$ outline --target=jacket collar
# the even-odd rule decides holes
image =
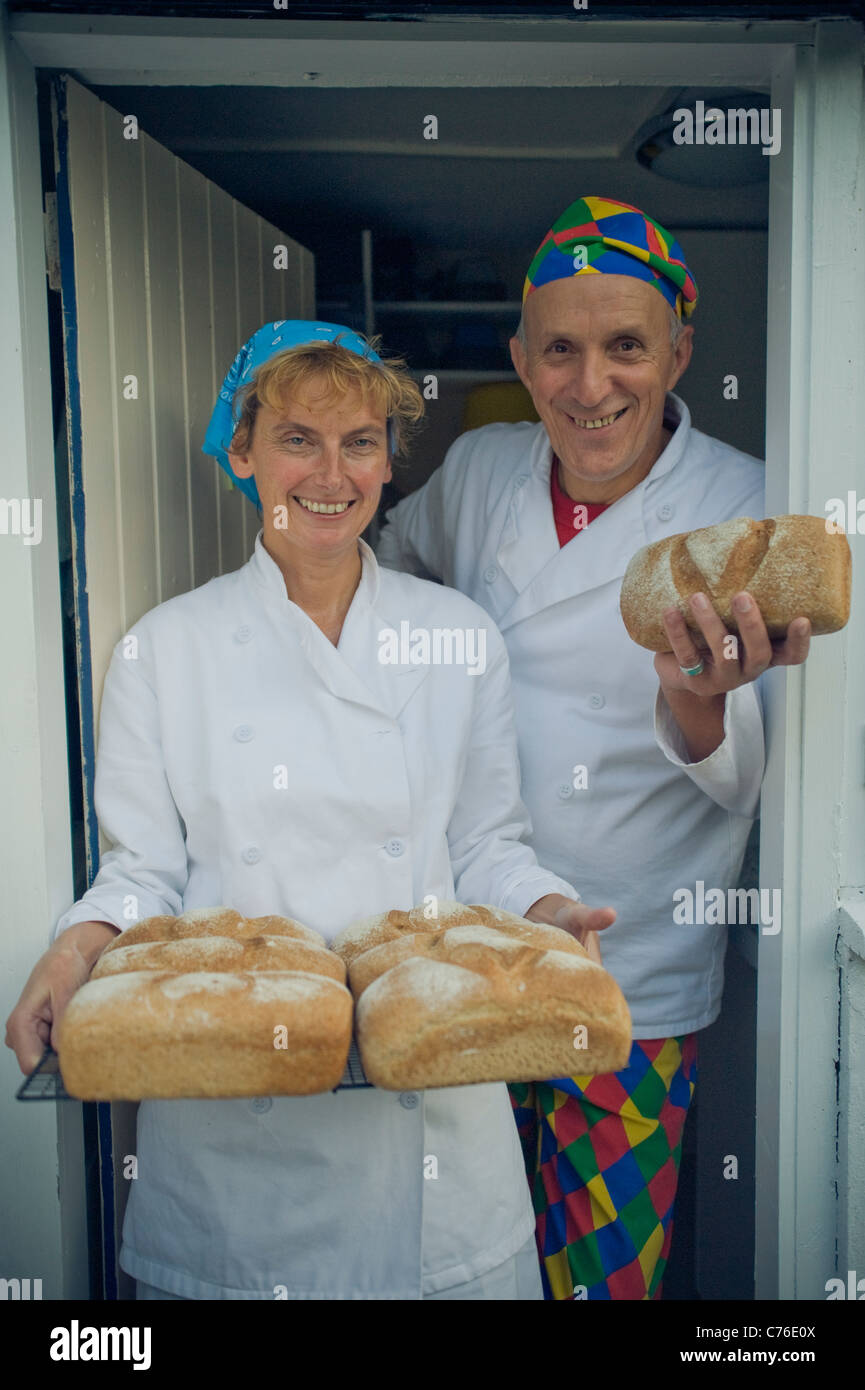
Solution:
[[[539,610],[622,577],[630,557],[647,542],[644,514],[647,493],[681,461],[689,445],[691,432],[690,414],[683,400],[672,393],[667,393],[664,418],[675,425],[674,433],[645,479],[593,520],[576,540],[560,547],[554,524],[550,489],[552,447],[545,429],[540,425],[531,452],[528,471],[514,481],[513,494],[497,552],[497,562],[518,592],[513,605],[497,619],[503,630]]]
[[[412,614],[390,612],[396,595],[389,594],[391,583],[382,584],[382,573],[371,548],[362,538],[358,540],[362,564],[361,577],[344,622],[338,646],[334,646],[304,611],[289,599],[280,567],[263,546],[263,528],[256,536],[254,553],[245,566],[263,601],[296,637],[306,658],[329,690],[338,697],[373,709],[395,720],[405,704],[429,673],[429,666],[382,664],[378,658],[381,647],[380,634],[384,628],[393,627],[398,631],[400,620]]]

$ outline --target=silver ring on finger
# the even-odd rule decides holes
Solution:
[[[704,670],[704,662],[701,658],[696,666],[690,667],[680,666],[679,668],[682,673],[687,676],[692,677],[700,675]]]

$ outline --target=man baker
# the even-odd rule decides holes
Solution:
[[[547,1298],[658,1299],[670,1247],[683,1125],[696,1080],[696,1034],[715,1020],[721,1007],[726,928],[673,922],[674,892],[699,880],[725,890],[737,881],[765,767],[761,703],[755,679],[770,666],[801,663],[808,653],[810,624],[798,617],[782,642],[772,644],[757,607],[746,592],[734,599],[740,638],[733,642],[705,595],[695,594],[690,605],[709,649],[701,654],[677,609],[664,616],[672,653],[653,655],[630,641],[618,610],[620,583],[630,556],[649,542],[742,515],[763,516],[763,470],[759,461],[692,428],[688,406],[672,391],[690,362],[697,288],[676,239],[640,210],[611,199],[584,196],[569,206],[545,236],[529,266],[511,358],[540,415],[540,423],[492,424],[459,437],[430,481],[390,510],[377,553],[382,564],[444,581],[484,605],[504,634],[509,652],[525,801],[533,823],[532,845],[542,865],[577,885],[587,902],[613,901],[619,917],[602,935],[603,963],[620,983],[632,1011],[634,1043],[628,1066],[618,1074],[551,1079],[510,1087],[537,1213],[537,1240]]]

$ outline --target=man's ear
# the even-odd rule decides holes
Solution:
[[[684,373],[690,362],[692,354],[694,330],[693,326],[687,326],[682,331],[674,349],[674,357],[667,389],[671,391]]]
[[[528,369],[527,356],[523,345],[519,337],[514,336],[509,340],[509,345],[512,362],[517,373],[527,390],[531,390],[528,375]]]

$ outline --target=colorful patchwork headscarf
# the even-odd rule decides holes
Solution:
[[[671,305],[680,320],[689,317],[697,304],[697,286],[687,266],[679,243],[659,224],[638,209],[619,201],[591,196],[576,200],[563,212],[543,239],[529,267],[523,290],[523,303],[532,291],[552,281],[578,274],[602,273],[634,276],[654,285]]]
[[[319,341],[338,341],[338,345],[374,362],[381,360],[377,353],[351,329],[339,325],[314,321],[288,320],[266,323],[248,340],[237,354],[224,380],[207,429],[202,452],[215,457],[239,489],[260,509],[261,504],[254,477],[240,478],[233,472],[227,452],[240,417],[240,407],[234,402],[237,392],[263,363],[286,349]],[[391,423],[388,421],[388,442],[392,449],[394,443]]]

